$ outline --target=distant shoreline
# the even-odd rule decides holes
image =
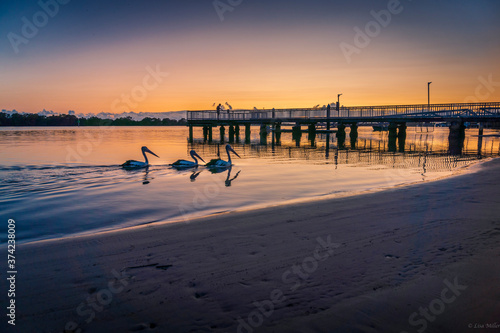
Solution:
[[[178,125],[0,125],[0,128],[11,127],[24,127],[28,128],[41,127],[177,127],[185,127],[186,125],[187,124],[180,125],[176,124]]]
[[[145,117],[140,120],[133,120],[130,116],[113,119],[103,119],[96,116],[87,118],[83,117],[78,117],[74,115],[53,115],[49,116],[34,114],[21,114],[17,113],[13,114],[7,114],[0,111],[0,126],[10,126],[14,127],[19,126],[24,126],[28,127],[35,126],[169,126],[188,125],[184,117],[179,120],[166,117],[161,118],[149,117]]]

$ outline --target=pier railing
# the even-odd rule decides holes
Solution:
[[[490,118],[500,118],[500,102],[490,102],[488,103],[463,103],[441,104],[390,105],[382,106],[362,106],[340,107],[338,111],[335,107],[331,107],[330,114],[330,118],[357,118],[355,119],[364,118],[393,118],[397,117],[406,118],[441,118],[470,117],[477,118],[481,117]],[[244,110],[223,110],[219,113],[214,110],[192,111],[187,111],[187,120],[192,122],[201,121],[261,121],[280,120],[303,119],[323,119],[327,118],[327,107],[321,108],[282,109]]]

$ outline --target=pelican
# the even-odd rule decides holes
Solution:
[[[216,168],[222,168],[231,166],[232,164],[230,153],[231,152],[233,153],[240,158],[241,158],[228,143],[226,146],[226,150],[228,157],[228,161],[225,161],[219,158],[220,159],[213,159],[208,163],[206,165],[207,167]]]
[[[173,163],[172,166],[178,168],[187,168],[196,167],[198,166],[198,162],[197,158],[198,158],[205,163],[205,161],[194,151],[196,150],[191,150],[190,152],[190,156],[193,158],[194,162],[192,161],[183,160],[179,160]]]
[[[121,166],[125,168],[140,168],[147,167],[149,164],[148,159],[146,153],[149,153],[157,157],[160,157],[154,153],[145,146],[144,145],[141,149],[143,155],[145,159],[145,161],[144,162],[132,160],[129,160],[122,164]]]

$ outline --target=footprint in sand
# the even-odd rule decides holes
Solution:
[[[385,257],[385,258],[389,260],[392,259],[399,259],[399,256],[394,255],[390,254],[386,254]]]
[[[154,323],[140,323],[133,327],[128,331],[132,332],[136,332],[146,330],[153,330],[158,326]]]

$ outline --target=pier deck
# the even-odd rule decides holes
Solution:
[[[274,109],[252,110],[224,110],[218,115],[216,110],[187,111],[187,121],[189,126],[214,126],[236,124],[257,124],[286,123],[306,124],[327,122],[334,123],[356,123],[360,122],[367,123],[390,122],[438,122],[460,120],[468,122],[487,122],[500,120],[500,102],[491,102],[487,103],[467,103],[400,105],[376,106],[360,106],[331,108],[329,113],[327,108]]]

